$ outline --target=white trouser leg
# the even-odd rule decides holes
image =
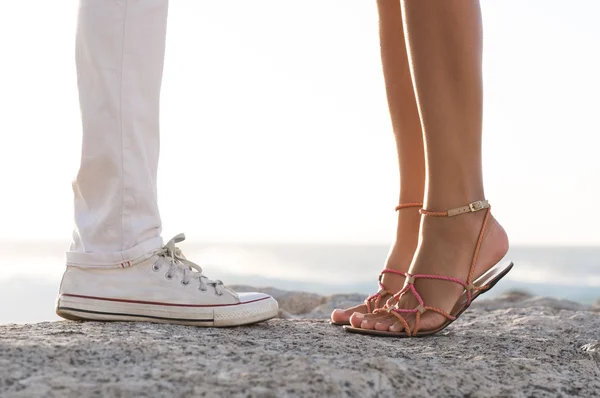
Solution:
[[[162,246],[161,223],[157,202],[157,172],[159,152],[159,101],[165,46],[168,0],[80,0],[77,35],[76,55],[83,134],[81,165],[73,186],[75,201],[75,229],[73,242],[67,256],[67,265],[92,266],[114,265],[147,257],[149,252]]]

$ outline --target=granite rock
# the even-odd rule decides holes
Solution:
[[[232,285],[231,288],[237,292],[258,292],[268,294],[275,298],[278,302],[281,309],[287,313],[292,315],[305,314],[310,312],[324,301],[325,297],[317,294],[311,293],[292,291],[287,291],[269,287],[263,288],[258,288],[242,285]]]
[[[499,298],[475,305],[456,322],[436,336],[416,339],[378,338],[345,333],[342,328],[330,325],[327,320],[277,319],[251,326],[221,329],[142,323],[82,323],[66,321],[19,325],[0,325],[0,397],[126,397],[130,396],[173,397],[201,396],[210,397],[424,397],[592,397],[600,395],[600,313],[557,300],[524,298],[513,301]]]

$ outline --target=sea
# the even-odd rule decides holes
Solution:
[[[227,285],[239,284],[261,287],[274,287],[279,289],[312,292],[324,295],[347,293],[370,294],[377,290],[376,278],[384,263],[389,247],[385,245],[329,244],[260,244],[238,243],[186,243],[181,247],[187,257],[202,266],[206,275],[212,279],[222,279]],[[61,276],[65,269],[64,254],[67,244],[59,242],[0,242],[0,251],[3,255],[3,261],[0,265],[0,324],[13,323],[26,323],[57,320],[54,310],[55,299]],[[518,290],[537,295],[567,299],[590,305],[600,299],[600,247],[555,247],[514,246],[506,256],[516,264],[512,271],[485,296],[492,297],[510,290]]]

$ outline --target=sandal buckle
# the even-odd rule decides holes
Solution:
[[[479,200],[480,201],[473,202],[468,205],[471,212],[475,212],[483,209],[484,207],[483,201]]]

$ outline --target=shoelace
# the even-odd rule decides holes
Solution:
[[[186,259],[181,250],[175,245],[185,240],[185,236],[182,232],[172,239],[163,247],[155,251],[154,254],[164,258],[169,261],[170,266],[165,276],[170,280],[177,271],[183,272],[183,278],[181,283],[187,286],[192,279],[198,279],[200,284],[199,290],[206,291],[208,286],[213,286],[216,294],[221,296],[224,286],[221,280],[212,280],[205,276],[200,266]],[[158,267],[155,263],[154,267]]]

